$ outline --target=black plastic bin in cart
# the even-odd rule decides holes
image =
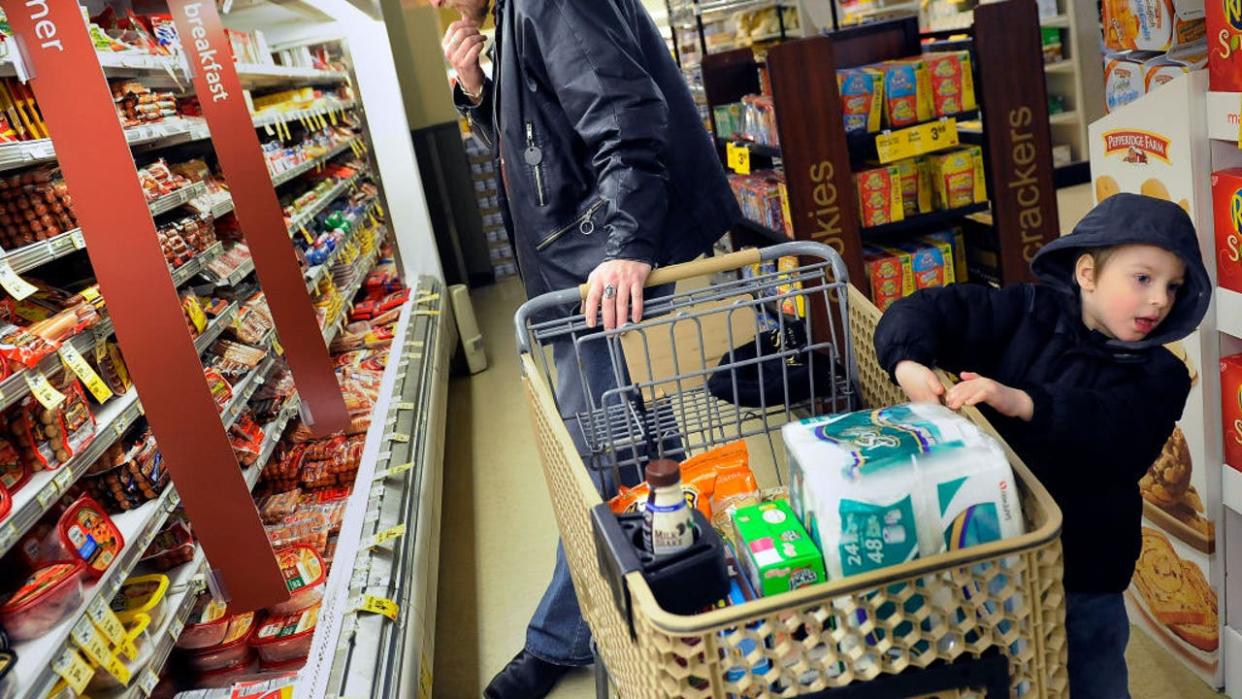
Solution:
[[[1061,697],[1068,695],[1060,512],[1047,492],[1012,451],[1005,447],[1020,488],[1027,533],[1022,536],[915,560],[906,564],[703,613],[682,615],[661,608],[640,568],[610,544],[592,511],[603,503],[595,482],[633,482],[646,460],[658,455],[680,460],[741,438],[781,454],[780,427],[789,420],[903,402],[902,395],[878,366],[871,341],[880,312],[848,282],[841,258],[830,247],[808,242],[794,242],[663,268],[650,275],[649,287],[678,282],[676,293],[647,301],[644,321],[607,332],[588,330],[578,309],[584,289],[571,289],[534,298],[518,311],[516,321],[522,370],[543,467],[579,602],[596,640],[599,695],[606,697],[610,682],[621,697],[834,697],[987,696]],[[608,353],[618,388],[605,391],[584,413],[562,416],[556,401],[552,344],[570,342],[578,358],[591,351]],[[796,255],[799,266],[730,279],[727,273]],[[579,431],[589,463],[584,463],[570,430]],[[966,414],[989,433],[997,435],[976,410]]]

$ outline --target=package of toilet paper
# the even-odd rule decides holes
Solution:
[[[999,444],[971,422],[942,407],[931,405],[902,405],[889,408],[807,420],[785,425],[783,435],[789,458],[791,506],[824,555],[829,580],[873,571],[926,556],[1019,535],[1023,532],[1021,511],[1012,471]]]

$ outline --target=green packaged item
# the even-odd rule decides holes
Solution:
[[[739,538],[739,562],[756,592],[765,597],[787,592],[825,581],[826,577],[823,558],[787,502],[775,501],[738,509],[733,515],[733,523]]]

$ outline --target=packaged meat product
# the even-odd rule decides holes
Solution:
[[[318,603],[299,612],[271,617],[261,625],[250,643],[257,650],[263,663],[284,663],[306,657],[309,653],[320,610]]]
[[[141,615],[148,617],[155,626],[159,626],[163,621],[166,610],[166,595],[170,582],[167,576],[159,574],[132,577],[126,580],[111,601],[111,607],[121,621],[128,624]]]
[[[30,465],[24,461],[14,444],[6,437],[0,436],[0,486],[4,487],[10,495],[15,495],[29,480],[32,475]]]
[[[199,597],[187,621],[185,628],[175,645],[181,649],[201,649],[219,645],[223,640],[229,624],[226,605],[215,601],[209,594],[204,594]]]
[[[163,571],[168,571],[193,559],[195,551],[195,544],[193,536],[187,525],[182,520],[175,520],[157,535],[142,557],[141,562],[148,567]]]
[[[291,596],[289,600],[269,608],[269,612],[274,615],[286,615],[306,609],[319,603],[322,598],[326,575],[322,559],[319,553],[307,546],[299,545],[282,549],[276,552],[277,560],[284,574],[287,586]]]
[[[308,657],[304,656],[280,663],[273,663],[261,662],[260,670],[263,680],[273,679],[285,675],[296,674],[306,665]]]
[[[321,512],[309,509],[293,514],[280,524],[264,527],[273,548],[280,549],[295,546],[307,547],[321,554],[325,550],[330,530],[330,523],[327,516]]]
[[[0,603],[0,624],[5,628],[13,642],[23,642],[42,636],[62,621],[66,614],[80,605],[83,599],[82,590],[85,565],[77,561],[52,563],[37,569],[16,592]]]
[[[218,644],[187,653],[185,657],[189,666],[200,672],[211,672],[226,668],[244,660],[252,653],[250,643],[255,631],[255,613],[250,612],[230,617],[222,641]]]
[[[237,683],[254,679],[260,673],[260,661],[258,655],[247,648],[247,654],[236,662],[220,669],[199,674],[196,684],[199,689],[225,689]]]
[[[8,650],[4,650],[0,652],[0,699],[12,699],[16,694],[16,687],[17,681],[13,671],[17,661],[17,655],[13,652]]]
[[[262,521],[266,524],[279,524],[296,511],[302,491],[296,488],[285,493],[267,496],[260,502],[259,509]]]
[[[91,577],[99,577],[108,569],[124,547],[123,535],[96,501],[88,496],[83,496],[73,503],[66,512],[62,514],[53,533],[48,536],[59,542],[60,552],[65,559],[76,558],[85,562],[85,573]],[[56,549],[53,543],[47,550]]]
[[[213,369],[204,369],[204,375],[213,398],[219,410],[223,411],[233,398],[232,386],[219,372]]]
[[[7,489],[0,482],[0,520],[7,516],[11,509],[12,505],[12,499]]]

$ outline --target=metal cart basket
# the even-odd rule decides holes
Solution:
[[[1061,697],[1068,694],[1059,508],[1017,456],[1005,446],[1021,492],[1026,534],[692,616],[669,614],[656,601],[641,572],[611,569],[596,539],[591,511],[603,502],[599,489],[635,481],[641,465],[658,455],[680,459],[747,437],[753,455],[781,460],[780,427],[789,420],[904,401],[878,364],[871,341],[881,313],[848,282],[842,261],[833,249],[815,243],[797,242],[706,259],[653,272],[648,287],[678,283],[675,291],[647,301],[643,321],[608,332],[587,328],[578,307],[586,287],[543,295],[522,306],[516,320],[524,382],[544,471],[581,609],[593,632],[598,658],[621,697],[917,696],[928,695]],[[586,406],[562,411],[555,393],[557,366],[590,385]],[[976,410],[966,414],[991,434],[996,434]]]

